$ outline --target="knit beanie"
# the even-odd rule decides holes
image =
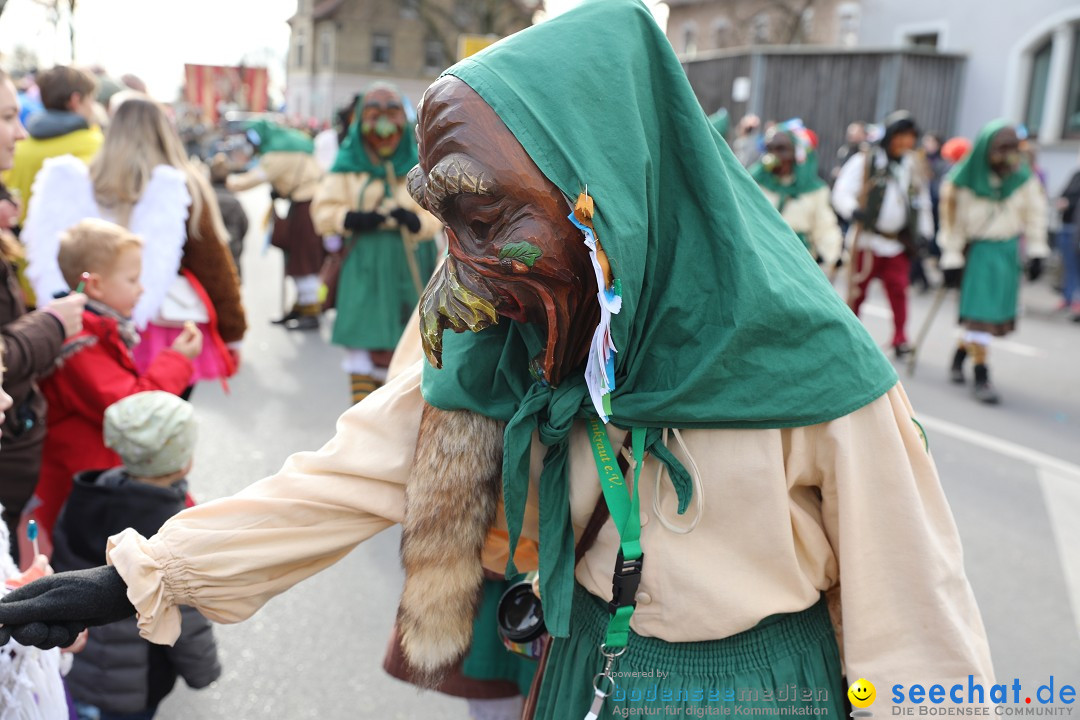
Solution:
[[[147,391],[126,397],[110,406],[105,412],[104,431],[105,444],[121,456],[125,469],[133,476],[150,478],[172,474],[183,469],[192,457],[196,438],[196,428],[193,409],[189,403],[174,395],[163,391]]]

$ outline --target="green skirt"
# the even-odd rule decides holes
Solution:
[[[844,688],[839,652],[824,598],[805,611],[767,617],[752,629],[721,640],[681,643],[672,643],[631,633],[627,649],[613,667],[614,690],[605,702],[599,718],[654,716],[700,717],[749,714],[777,715],[771,709],[795,708],[795,714],[839,718],[845,716]],[[576,586],[569,638],[553,641],[539,696],[536,719],[557,720],[584,717],[594,697],[593,678],[604,666],[598,648],[604,639],[609,615],[603,602]]]
[[[350,238],[351,248],[340,271],[335,320],[332,335],[332,343],[351,348],[377,350],[390,350],[394,349],[419,299],[406,256],[406,250],[399,231],[377,231]],[[434,271],[436,252],[434,240],[420,243],[415,252],[421,285],[425,285]]]
[[[988,331],[1003,334],[1014,327],[1017,310],[1021,267],[1018,254],[1018,237],[1003,241],[973,241],[967,246],[966,265],[962,282],[959,313],[960,321],[971,329]]]

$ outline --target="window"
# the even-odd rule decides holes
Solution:
[[[402,0],[401,5],[401,16],[406,19],[415,19],[419,16],[420,0]]]
[[[1024,123],[1032,137],[1036,136],[1041,126],[1047,94],[1052,44],[1049,40],[1035,52],[1032,58],[1030,81],[1024,116]]]
[[[425,68],[430,72],[440,72],[447,66],[443,43],[436,39],[428,39],[425,43]]]
[[[391,39],[390,35],[377,33],[373,35],[372,44],[372,65],[382,67],[389,67],[391,60]]]
[[[324,68],[328,68],[332,66],[332,53],[334,34],[332,28],[323,28],[320,33],[319,43],[320,63],[320,67]]]
[[[455,0],[453,11],[453,20],[456,25],[461,28],[472,27],[477,20],[475,3],[471,0]]]
[[[1066,99],[1066,114],[1063,126],[1062,136],[1066,138],[1080,138],[1080,26],[1075,30],[1072,62],[1070,68],[1069,90]]]
[[[301,28],[296,31],[295,54],[295,64],[297,68],[304,68],[305,41],[305,33],[303,28]]]
[[[937,32],[928,32],[924,33],[919,33],[908,35],[906,39],[907,46],[934,49],[938,48],[939,36]]]
[[[765,44],[769,42],[770,34],[770,20],[768,15],[761,13],[753,18],[751,22],[751,44]]]
[[[814,8],[808,7],[801,12],[799,20],[798,37],[799,41],[804,43],[809,42],[813,32],[814,26]]]
[[[691,21],[684,24],[682,30],[682,41],[683,53],[689,55],[695,54],[697,50],[697,24]]]
[[[846,3],[837,8],[838,26],[838,40],[840,45],[846,47],[852,47],[857,44],[860,19],[860,6],[856,3]]]
[[[727,47],[733,44],[731,23],[725,18],[719,18],[712,23],[713,47],[719,49]]]

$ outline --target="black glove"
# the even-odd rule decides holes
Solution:
[[[0,600],[0,647],[12,637],[21,644],[45,649],[70,646],[82,630],[89,626],[105,625],[135,615],[135,609],[126,596],[127,587],[117,571],[112,566],[100,566],[91,569],[60,573],[44,577],[10,593]]]
[[[944,277],[944,286],[947,288],[960,288],[963,274],[963,268],[950,268],[943,271]]]
[[[406,209],[398,207],[390,212],[390,216],[394,218],[400,226],[407,228],[412,233],[416,233],[420,230],[421,224],[418,215]]]
[[[864,208],[856,208],[851,215],[850,222],[853,224],[858,223],[865,227],[866,227],[869,216],[867,212]]]
[[[1041,276],[1043,269],[1043,263],[1041,258],[1033,258],[1029,260],[1027,268],[1027,276],[1030,281],[1034,282]]]
[[[366,212],[350,211],[346,213],[344,224],[345,229],[355,232],[364,232],[372,230],[384,222],[386,218],[383,214],[376,212]]]

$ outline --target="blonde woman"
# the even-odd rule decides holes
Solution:
[[[147,98],[130,98],[117,108],[101,151],[88,168],[69,155],[47,161],[38,178],[23,234],[29,257],[28,275],[39,298],[69,291],[56,261],[60,232],[87,217],[97,217],[125,226],[145,241],[141,279],[145,292],[134,309],[133,319],[142,337],[133,350],[139,371],[144,372],[159,351],[169,346],[188,321],[196,322],[207,339],[202,354],[194,360],[196,380],[228,377],[235,372],[240,342],[247,327],[237,277],[227,244],[228,237],[210,182],[186,159],[180,139],[159,104]]]

